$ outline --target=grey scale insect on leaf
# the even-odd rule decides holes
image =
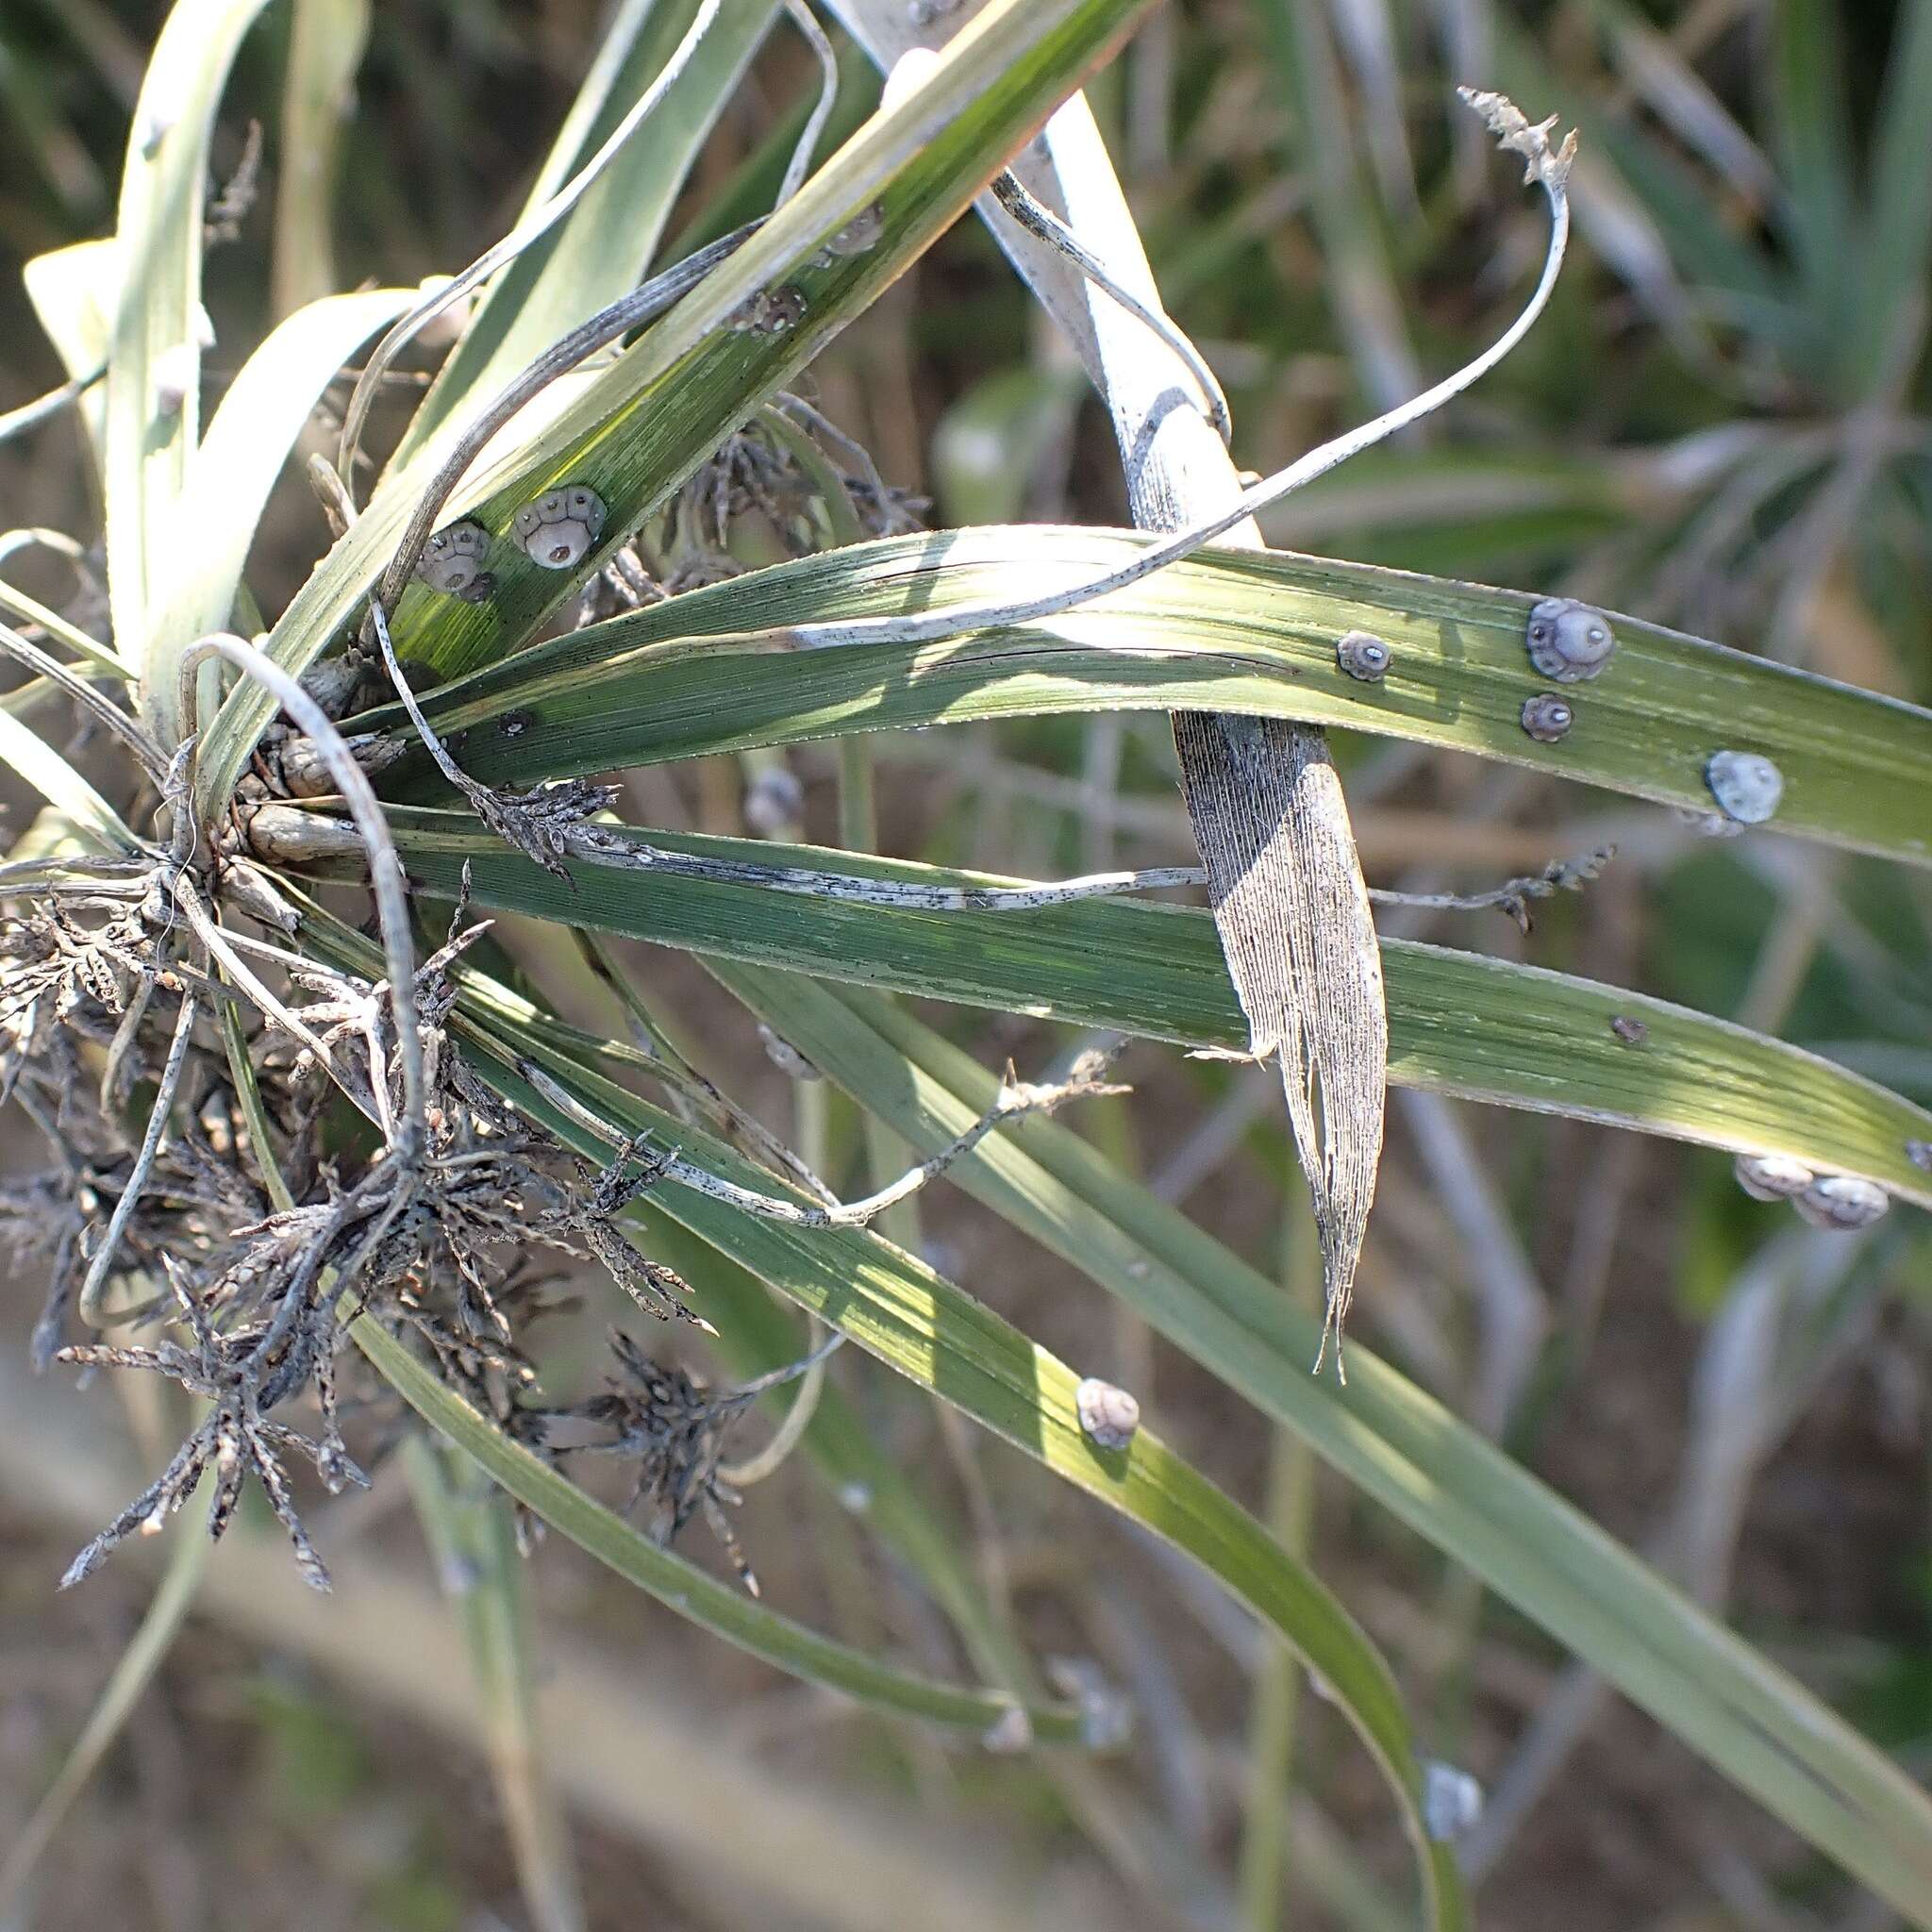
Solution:
[[[1890,1199],[1883,1188],[1857,1175],[1821,1175],[1791,1200],[1795,1209],[1810,1225],[1832,1231],[1853,1231],[1872,1225],[1888,1212]]]
[[[1554,743],[1567,736],[1574,722],[1574,710],[1568,700],[1552,691],[1534,695],[1524,703],[1521,713],[1522,729],[1538,742]]]
[[[1784,788],[1783,774],[1772,759],[1759,754],[1723,749],[1713,754],[1704,767],[1707,787],[1727,819],[1745,825],[1768,822],[1776,812]]]
[[[1525,643],[1532,664],[1539,673],[1558,682],[1575,682],[1595,678],[1607,664],[1616,648],[1616,640],[1608,620],[1602,611],[1573,598],[1551,598],[1541,601],[1531,608],[1525,629]]]
[[[1128,1447],[1139,1428],[1141,1417],[1139,1401],[1128,1391],[1097,1377],[1087,1377],[1080,1382],[1075,1391],[1075,1407],[1082,1431],[1101,1448],[1116,1451]]]
[[[1393,656],[1386,641],[1366,631],[1352,628],[1337,641],[1336,652],[1339,667],[1352,678],[1364,682],[1379,682],[1385,677]]]
[[[553,490],[519,509],[512,522],[512,539],[533,561],[549,570],[571,569],[590,552],[605,527],[608,512],[603,499],[586,485],[575,484]]]
[[[1812,1185],[1815,1176],[1812,1168],[1790,1157],[1776,1154],[1740,1154],[1734,1161],[1734,1173],[1740,1187],[1755,1200],[1774,1201],[1795,1197]]]
[[[460,597],[472,590],[479,579],[487,575],[483,565],[491,547],[491,534],[474,519],[461,519],[431,534],[416,567],[417,574],[433,591]]]

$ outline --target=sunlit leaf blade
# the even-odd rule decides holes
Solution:
[[[171,540],[156,573],[158,611],[150,636],[147,675],[157,682],[168,679],[181,651],[207,631],[227,626],[238,585],[269,495],[323,392],[360,345],[412,304],[414,291],[381,289],[323,298],[288,317],[263,341],[237,374],[188,465],[182,491],[170,523]]]
[[[858,1503],[865,1530],[902,1561],[953,1623],[975,1668],[991,1681],[1011,1686],[1023,1682],[1033,1671],[1009,1628],[997,1615],[963,1554],[957,1531],[943,1521],[933,1500],[870,1433],[858,1408],[827,1382],[799,1446],[844,1507]],[[746,1377],[781,1367],[799,1355],[798,1325],[756,1277],[645,1200],[632,1211],[648,1251],[690,1278],[702,1277],[707,1315],[721,1331],[715,1346]]]
[[[84,833],[104,852],[131,854],[139,844],[130,829],[92,785],[38,734],[9,711],[0,708],[0,766],[8,767]]]
[[[137,105],[123,176],[115,239],[121,291],[110,339],[105,424],[106,517],[113,629],[121,654],[135,662],[145,646],[151,605],[160,595],[173,514],[198,434],[204,198],[213,122],[230,65],[264,0],[177,0],[156,44]],[[149,692],[163,717],[171,713],[175,696]]]
[[[803,1228],[759,1216],[668,1180],[652,1191],[653,1205],[908,1378],[932,1390],[1060,1476],[1193,1556],[1321,1672],[1381,1772],[1416,1847],[1432,1927],[1465,1924],[1460,1883],[1449,1847],[1430,1840],[1421,1814],[1421,1779],[1399,1694],[1386,1662],[1320,1580],[1274,1542],[1252,1518],[1143,1426],[1125,1451],[1102,1451],[1082,1433],[1074,1405],[1077,1374],[916,1258],[862,1228]],[[543,1039],[525,1003],[480,974],[459,971],[461,997],[451,1023],[486,1078],[520,1108],[591,1158],[608,1151],[537,1091],[519,1069],[534,1059],[582,1106],[628,1134],[649,1127],[675,1139],[687,1157],[742,1185],[770,1190],[774,1179],[696,1128],[647,1105]],[[567,1534],[600,1507],[484,1424],[491,1441],[473,1443],[474,1425],[456,1438],[503,1483]],[[397,1384],[418,1410],[456,1436],[445,1416],[481,1421],[378,1329],[375,1357],[387,1375],[393,1357],[414,1374]],[[321,949],[366,970],[376,960],[370,943],[306,907],[302,930]],[[541,1486],[557,1515],[526,1494],[535,1472],[550,1480]]]
[[[69,379],[92,378],[107,365],[120,279],[113,242],[105,239],[79,242],[31,258],[23,267],[22,278],[38,320],[53,344]],[[97,381],[75,405],[95,464],[105,467],[105,386]]]
[[[1932,1807],[1924,1791],[1790,1676],[1727,1631],[1491,1443],[1355,1341],[1346,1389],[1306,1373],[1317,1344],[1318,1322],[1214,1239],[1113,1166],[1069,1126],[1036,1119],[986,1141],[954,1171],[960,1185],[1140,1312],[1176,1345],[1307,1442],[1339,1471],[1573,1650],[1811,1841],[1925,1926],[1932,1919]],[[858,989],[826,987],[799,975],[732,967],[718,975],[824,1071],[924,1150],[942,1143],[990,1101],[996,1078],[891,1003]]]
[[[1595,681],[1561,687],[1575,723],[1557,743],[1536,741],[1522,727],[1524,701],[1554,687],[1530,665],[1524,642],[1528,595],[1291,554],[1217,551],[1188,559],[1099,603],[1033,625],[921,646],[866,643],[808,652],[736,652],[702,641],[815,618],[887,613],[991,598],[1100,574],[1147,541],[1130,532],[1019,526],[894,539],[771,568],[558,639],[434,693],[425,708],[476,777],[506,784],[850,731],[1057,712],[1186,708],[1301,719],[1465,751],[1705,813],[1716,810],[1704,770],[1719,748],[1768,755],[1785,778],[1774,828],[1918,863],[1932,863],[1932,712],[1618,615],[1616,653]],[[1362,628],[1389,642],[1392,664],[1382,682],[1362,683],[1339,669],[1336,641]],[[431,796],[439,784],[422,755],[389,780],[399,795]],[[408,730],[394,708],[359,723]]]
[[[392,826],[408,873],[430,891],[453,897],[467,861],[477,903],[617,932],[711,956],[1205,1047],[1241,1049],[1248,1035],[1209,920],[1200,912],[1118,898],[998,913],[911,910],[577,862],[574,884],[555,878],[456,815],[398,808]],[[1391,1024],[1391,1079],[1472,1099],[1634,1128],[1715,1147],[1789,1154],[1823,1168],[1862,1174],[1931,1208],[1932,1177],[1909,1158],[1907,1142],[1932,1140],[1932,1113],[1861,1076],[1787,1043],[1649,996],[1549,971],[1416,942],[1381,942]],[[991,882],[986,875],[765,841],[651,833],[651,842],[671,851],[939,885]],[[1611,1022],[1636,1021],[1643,1038],[1628,1042]]]

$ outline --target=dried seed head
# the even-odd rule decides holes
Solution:
[[[581,483],[554,490],[518,510],[512,524],[512,538],[531,559],[546,569],[563,570],[575,566],[591,551],[606,525],[607,509],[602,498]]]
[[[1379,682],[1386,675],[1393,656],[1387,641],[1363,630],[1350,630],[1338,640],[1336,652],[1339,667],[1353,678],[1366,682]]]
[[[1075,1404],[1081,1429],[1096,1445],[1108,1450],[1124,1450],[1130,1444],[1140,1425],[1140,1405],[1130,1392],[1097,1378],[1090,1377],[1082,1380],[1075,1391]]]
[[[1826,1230],[1850,1231],[1869,1226],[1883,1217],[1890,1203],[1885,1190],[1871,1181],[1849,1175],[1819,1175],[1791,1204],[1808,1224]]]
[[[1525,640],[1531,662],[1540,674],[1562,683],[1595,678],[1615,651],[1615,636],[1604,612],[1572,598],[1549,598],[1537,603],[1529,613]]]
[[[1776,811],[1783,791],[1783,777],[1776,765],[1767,757],[1725,749],[1713,754],[1705,767],[1706,783],[1727,819],[1754,825],[1770,820]]]
[[[1787,1156],[1740,1154],[1733,1165],[1738,1184],[1753,1198],[1761,1201],[1774,1201],[1797,1196],[1813,1184],[1814,1174],[1807,1166]]]
[[[1457,1767],[1433,1759],[1423,1766],[1423,1808],[1424,1826],[1430,1838],[1438,1841],[1451,1841],[1472,1830],[1480,1819],[1484,1793],[1476,1778]]]
[[[1568,734],[1574,722],[1573,708],[1567,700],[1556,693],[1547,692],[1535,695],[1525,701],[1521,713],[1522,727],[1532,739],[1544,743],[1556,743]]]
[[[475,520],[463,519],[431,534],[417,565],[417,575],[434,590],[444,594],[466,595],[487,574],[482,567],[491,541],[488,531]]]

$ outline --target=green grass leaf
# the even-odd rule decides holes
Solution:
[[[341,143],[354,109],[354,76],[367,44],[373,21],[374,0],[292,0],[275,190],[272,298],[275,314],[285,316],[337,291],[332,205]]]
[[[574,885],[547,874],[458,815],[398,808],[391,825],[408,874],[431,893],[452,898],[467,861],[477,904],[616,932],[719,958],[768,965],[944,1000],[1208,1047],[1241,1051],[1249,1037],[1209,918],[1203,912],[1117,898],[997,913],[909,910],[575,862]],[[1390,1078],[1457,1096],[1607,1124],[1730,1150],[1786,1153],[1823,1168],[1869,1175],[1899,1195],[1932,1208],[1932,1177],[1911,1160],[1906,1143],[1932,1138],[1932,1114],[1874,1082],[1789,1044],[1662,1000],[1561,974],[1415,942],[1384,940],[1382,947],[1391,1032]],[[928,884],[994,883],[986,875],[765,841],[651,833],[664,850]],[[1628,1044],[1610,1026],[1617,1017],[1641,1023],[1645,1037]]]
[[[22,278],[37,319],[54,346],[68,378],[77,380],[95,376],[108,363],[120,283],[115,247],[111,239],[82,242],[33,257],[23,266]],[[106,385],[96,382],[75,405],[96,467],[105,468]]]
[[[1932,863],[1932,712],[1618,615],[1616,654],[1596,680],[1560,688],[1576,722],[1557,743],[1539,743],[1522,726],[1524,701],[1553,688],[1529,663],[1524,638],[1531,598],[1522,593],[1289,554],[1214,551],[1185,559],[1127,590],[1049,621],[924,645],[860,643],[808,652],[740,651],[706,640],[804,621],[919,610],[1050,588],[1103,573],[1150,540],[1132,532],[1024,526],[897,538],[780,565],[570,634],[430,695],[425,709],[475,777],[508,785],[754,745],[915,724],[1092,710],[1207,709],[1301,719],[1492,758],[1665,804],[1714,812],[1705,764],[1722,747],[1769,755],[1786,781],[1774,828],[1919,864]],[[1359,683],[1338,668],[1335,642],[1349,629],[1367,629],[1389,642],[1393,661],[1381,683]],[[442,786],[422,754],[387,780],[396,795],[433,796]],[[358,721],[358,728],[409,729],[394,708]]]
[[[134,834],[91,783],[40,736],[8,710],[0,708],[0,765],[9,768],[106,853],[131,854],[140,848]]]
[[[486,1748],[521,1888],[537,1932],[582,1932],[585,1921],[567,1820],[541,1757],[536,1718],[539,1671],[528,1591],[511,1506],[482,1471],[458,1453],[417,1434],[403,1445],[404,1469],[439,1579],[469,1649]]]

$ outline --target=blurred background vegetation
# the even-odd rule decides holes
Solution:
[[[1538,220],[1451,112],[1454,82],[1495,86],[1581,128],[1576,246],[1549,316],[1503,371],[1439,419],[1263,517],[1270,543],[1588,598],[1921,703],[1932,700],[1932,462],[1925,359],[1932,172],[1883,99],[1932,100],[1932,7],[1916,0],[1199,0],[1163,7],[1091,90],[1171,310],[1217,369],[1234,406],[1237,460],[1261,473],[1462,360],[1491,335],[1535,261]],[[1124,1757],[1073,1772],[953,1753],[780,1681],[660,1612],[553,1538],[533,1571],[550,1748],[591,1925],[1029,1924],[1103,1910],[1116,1926],[1398,1924],[1404,1855],[1364,1762],[1243,1616],[1021,1457],[946,1427],[929,1403],[847,1354],[837,1374],[881,1435],[975,1526],[980,1567],[1039,1653],[1089,1657],[1135,1697],[1141,1727]],[[1932,1558],[1927,1484],[1927,1232],[1908,1212],[1860,1237],[1820,1236],[1740,1194],[1720,1155],[1400,1093],[1355,1316],[1360,1334],[1924,1773],[1932,1748]],[[42,1863],[32,1924],[451,1928],[530,1924],[530,1832],[505,1822],[455,1620],[392,1486],[323,1513],[339,1594],[311,1605],[278,1552],[224,1548],[185,1635]],[[1468,1853],[1483,1924],[1508,1929],[1877,1927],[1894,1921],[1435,1553],[1307,1464],[1211,1377],[955,1191],[926,1201],[923,1240],[947,1271],[1069,1359],[1132,1386],[1185,1454],[1295,1539],[1395,1661],[1425,1750],[1487,1788]],[[1371,881],[1425,891],[1471,887],[1614,842],[1618,863],[1521,936],[1495,915],[1391,914],[1384,930],[1445,939],[1650,991],[1797,1041],[1932,1101],[1932,891],[1907,870],[1768,839],[1712,841],[1669,815],[1402,743],[1340,743]],[[449,273],[511,223],[602,27],[591,0],[384,0],[372,18],[341,1],[271,8],[242,49],[215,155],[225,178],[264,120],[259,192],[208,263],[209,381],[285,308],[323,289]],[[976,223],[964,222],[813,367],[809,393],[941,522],[1125,521],[1111,438],[1074,365]],[[874,743],[889,852],[1034,876],[1191,858],[1166,722],[1158,714],[905,734]],[[117,1504],[132,1456],[109,1401],[51,1402],[8,1367],[0,1499],[0,1839],[30,1813],[140,1617],[150,1586],[131,1564],[58,1604],[50,1590],[77,1537]],[[0,410],[59,380],[13,271],[25,258],[108,228],[128,114],[163,8],[124,0],[7,0],[0,30]],[[1075,1124],[1265,1269],[1297,1250],[1276,1076],[1142,1052],[1129,1069],[1148,1104],[1098,1106]],[[790,1468],[749,1498],[741,1532],[772,1599],[854,1641],[946,1665],[947,1637],[805,1472]],[[282,83],[298,21],[348,53],[365,25],[332,247],[273,258]],[[739,167],[802,100],[810,57],[776,36],[708,145],[674,229],[714,230]],[[649,965],[719,1077],[784,1132],[800,1095],[688,960]],[[0,446],[0,525],[98,528],[72,423],[58,418]],[[723,758],[648,773],[640,784],[651,823],[741,832],[755,772]],[[318,547],[317,508],[292,473],[254,564],[263,605],[278,608]],[[947,1009],[933,1018],[987,1065],[1028,1051],[1030,1026]],[[791,753],[808,836],[835,837],[831,748]],[[8,575],[86,622],[90,578],[18,558]],[[836,1095],[824,1129],[855,1175],[862,1137]],[[876,85],[852,58],[842,116],[865,112]]]

